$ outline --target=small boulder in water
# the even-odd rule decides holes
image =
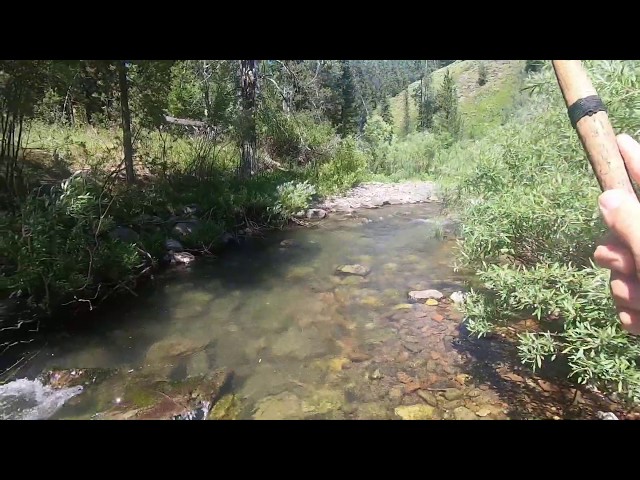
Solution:
[[[289,239],[285,239],[280,242],[280,246],[284,248],[288,248],[297,246],[298,244],[295,240]]]
[[[466,296],[467,295],[460,291],[455,291],[457,292],[452,293],[450,297],[454,304],[459,305],[463,303],[464,303]]]
[[[606,412],[598,411],[596,415],[598,419],[603,420],[619,420],[617,416],[614,413],[610,412]]]
[[[409,292],[409,298],[415,301],[431,299],[435,299],[437,300],[441,299],[444,295],[440,291],[432,289],[427,290],[413,291]]]
[[[319,209],[313,208],[315,209],[311,209],[307,210],[306,214],[306,218],[309,219],[321,219],[325,218],[327,214],[325,210],[321,209]]]
[[[356,264],[351,265],[341,265],[336,268],[336,272],[344,274],[354,275],[363,276],[361,277],[367,276],[370,272],[370,268],[362,265]]]
[[[197,220],[183,220],[175,224],[172,230],[172,234],[181,238],[184,238],[194,234],[197,230],[201,228],[201,223]]]
[[[183,245],[178,241],[170,238],[165,241],[165,246],[166,250],[176,252],[182,252],[184,249]]]
[[[174,252],[172,256],[172,263],[187,265],[191,263],[195,260],[195,256],[193,254],[186,252]]]

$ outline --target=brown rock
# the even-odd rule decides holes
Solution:
[[[436,396],[432,393],[428,391],[422,390],[417,390],[417,395],[428,404],[434,407],[438,407],[438,400]]]
[[[397,377],[397,378],[400,382],[404,384],[408,384],[413,382],[416,380],[414,379],[404,372],[398,372]]]
[[[406,362],[410,358],[410,354],[406,351],[402,351],[397,357],[397,361],[400,362]]]
[[[501,377],[507,380],[517,382],[519,383],[524,382],[524,378],[516,374],[511,372],[506,372],[508,373],[501,374]]]
[[[558,387],[551,383],[547,381],[541,379],[537,381],[537,382],[541,389],[546,392],[557,392],[561,390]]]
[[[353,352],[348,352],[347,357],[350,361],[355,362],[361,362],[369,360],[371,356],[367,354],[362,352],[355,351]]]
[[[405,384],[404,388],[404,392],[407,394],[413,393],[421,388],[421,384],[415,381],[411,381],[411,382]]]
[[[437,313],[433,313],[431,317],[433,321],[442,322],[444,319],[445,318],[441,315]]]

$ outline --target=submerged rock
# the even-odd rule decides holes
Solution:
[[[450,401],[457,400],[463,397],[464,393],[461,390],[453,388],[449,388],[444,391],[444,396],[446,400]]]
[[[322,415],[336,410],[340,410],[345,402],[345,396],[343,392],[335,390],[325,389],[320,389],[312,392],[308,398],[304,398],[302,402],[302,411],[308,415]]]
[[[326,352],[326,347],[321,340],[317,336],[313,330],[302,332],[298,327],[292,327],[282,334],[281,333],[271,346],[271,353],[276,356],[288,356],[302,360],[308,358],[319,356]]]
[[[202,420],[207,418],[211,409],[228,387],[232,377],[232,372],[227,369],[220,369],[205,375],[194,376],[178,382],[154,381],[142,376],[132,379],[120,401],[113,407],[99,414],[96,418],[107,419],[166,420]]]
[[[366,276],[370,273],[370,268],[362,265],[356,264],[351,265],[341,265],[336,268],[336,272],[349,275]]]
[[[287,392],[282,393],[264,398],[258,402],[251,418],[258,420],[284,420],[286,419],[293,420],[305,418],[302,407],[302,401],[294,394]]]
[[[167,363],[171,363],[179,357],[185,357],[204,350],[209,342],[205,340],[198,340],[182,337],[174,337],[154,343],[147,352],[144,363],[148,366],[162,366]]]
[[[189,377],[206,374],[210,370],[209,360],[207,354],[204,350],[202,350],[190,356],[186,366],[187,372],[187,376]]]
[[[453,411],[454,418],[457,420],[475,420],[478,418],[474,412],[463,406],[462,406],[455,408]]]
[[[408,295],[410,299],[415,301],[431,299],[440,300],[444,295],[440,291],[432,289],[426,290],[410,291]]]
[[[358,419],[386,419],[390,417],[390,410],[384,404],[376,402],[369,402],[358,405],[356,414]]]
[[[182,252],[184,249],[183,245],[178,241],[170,238],[165,241],[165,246],[166,250],[176,252]]]
[[[233,420],[237,419],[240,413],[241,406],[236,394],[227,394],[218,400],[213,407],[207,417],[207,420]]]
[[[300,265],[289,268],[285,275],[287,279],[304,279],[312,276],[315,272],[315,268],[311,266]]]
[[[298,246],[298,242],[294,241],[296,240],[289,239],[285,239],[280,242],[280,246],[284,248],[288,248]]]
[[[87,386],[99,383],[115,373],[117,371],[112,369],[92,368],[84,368],[80,369],[53,369],[42,373],[38,376],[38,380],[45,386],[49,386],[56,389],[68,388],[78,386]]]
[[[394,411],[397,416],[404,420],[428,420],[433,419],[435,412],[435,408],[432,406],[424,404],[418,404],[414,405],[396,407]]]
[[[438,400],[436,396],[432,393],[428,391],[422,390],[417,390],[417,395],[429,405],[435,407],[438,405]]]

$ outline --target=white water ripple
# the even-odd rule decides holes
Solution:
[[[78,386],[67,388],[55,389],[49,386],[45,386],[40,380],[30,380],[22,378],[0,386],[0,420],[38,420],[50,418],[66,401],[82,392],[82,386]]]

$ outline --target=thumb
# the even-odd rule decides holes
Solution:
[[[623,190],[615,189],[608,190],[601,194],[599,198],[599,204],[602,215],[605,222],[609,228],[626,246],[631,252],[633,256],[636,268],[636,273],[640,272],[640,204],[636,198]]]

